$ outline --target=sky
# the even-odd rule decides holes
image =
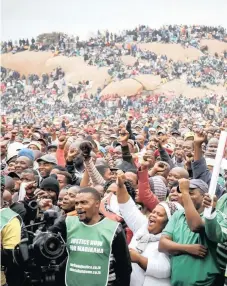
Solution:
[[[1,0],[1,40],[17,40],[20,38],[30,38],[46,32],[62,32],[74,35],[79,35],[83,40],[99,29],[115,32],[129,28],[133,28],[141,23],[152,27],[159,27],[165,24],[203,24],[213,26],[221,25],[227,28],[227,19],[226,15],[227,7],[227,0],[155,0],[78,0]]]

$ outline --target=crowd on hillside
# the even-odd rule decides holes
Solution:
[[[91,38],[86,42],[80,42],[79,37],[71,37],[65,34],[59,33],[60,34],[54,33],[59,36],[55,38],[55,42],[50,43],[49,46],[44,43],[37,43],[33,37],[30,42],[29,39],[19,39],[19,41],[14,44],[12,40],[7,41],[1,43],[1,49],[2,53],[7,52],[7,48],[11,51],[15,48],[21,49],[21,48],[33,46],[37,45],[36,49],[43,50],[42,45],[53,50],[57,47],[59,51],[60,50],[65,50],[69,49],[70,45],[69,44],[73,42],[77,42],[78,46],[85,44],[92,45],[98,45],[102,46],[106,43],[116,43],[133,42],[131,41],[140,42],[152,42],[175,43],[179,43],[186,47],[191,46],[196,48],[200,48],[200,39],[215,39],[221,41],[227,42],[227,34],[226,29],[220,26],[218,27],[213,27],[198,25],[189,26],[185,25],[165,25],[158,29],[155,29],[145,25],[141,25],[131,30],[124,30],[117,34],[108,31],[102,32],[98,31],[95,38]]]
[[[180,110],[175,108],[175,104],[178,104],[179,98],[173,93],[171,97],[164,93],[141,93],[133,95],[129,98],[125,96],[121,97],[117,94],[102,94],[102,87],[92,94],[87,93],[92,86],[92,81],[88,81],[78,82],[78,84],[66,83],[64,79],[64,71],[59,67],[49,74],[44,74],[40,77],[34,74],[26,77],[14,71],[2,68],[1,79],[1,90],[2,94],[1,99],[3,113],[16,118],[23,123],[34,123],[38,117],[43,117],[45,114],[48,119],[52,120],[56,117],[66,114],[74,114],[76,120],[80,120],[80,109],[83,108],[89,109],[89,114],[101,119],[114,114],[120,116],[121,113],[132,108],[138,113],[138,117],[141,117],[143,113],[150,109],[156,114],[160,112],[168,113],[169,112],[181,112],[188,109],[190,101],[193,108],[199,108],[205,110],[206,106],[209,102],[205,99],[192,100],[182,97],[184,107]],[[225,113],[225,104],[223,104],[223,95],[217,104],[221,111]],[[213,93],[208,92],[207,97],[218,96]],[[161,105],[159,102],[164,98]],[[68,101],[66,98],[68,94]]]
[[[92,38],[86,42],[81,42],[78,37],[73,40],[65,36],[59,36],[58,43],[49,46],[45,44],[45,49],[51,49],[56,55],[61,54],[68,56],[82,56],[86,64],[99,67],[108,67],[108,72],[113,80],[121,80],[145,74],[160,75],[163,83],[170,81],[176,78],[180,78],[192,87],[207,87],[207,84],[227,86],[227,51],[223,51],[221,55],[209,55],[209,51],[204,47],[202,48],[203,54],[198,60],[190,61],[186,58],[185,61],[174,61],[165,55],[158,55],[151,51],[143,50],[139,47],[139,43],[144,42],[174,42],[183,44],[186,46],[192,45],[196,48],[200,40],[206,38],[214,38],[221,41],[226,41],[226,30],[220,27],[216,28],[197,26],[190,27],[184,26],[165,26],[158,30],[143,26],[130,31],[124,31],[118,36],[107,31],[102,35],[99,31],[96,38]],[[122,57],[126,55],[131,55],[134,59],[131,64],[126,64]],[[28,46],[29,40],[19,40],[19,47]],[[12,42],[4,43],[2,47],[12,47]],[[68,47],[67,42],[71,43],[75,40],[75,45]],[[78,90],[86,90],[79,85],[76,89],[78,95]],[[34,46],[34,37],[30,43]]]

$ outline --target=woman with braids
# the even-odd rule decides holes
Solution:
[[[100,212],[106,217],[112,220],[119,222],[122,226],[125,231],[127,241],[129,244],[132,236],[132,232],[130,230],[127,226],[119,210],[116,193],[117,191],[117,186],[116,181],[112,180],[111,181],[107,181],[104,186],[104,197],[101,202],[100,207]],[[136,192],[132,185],[129,181],[125,181],[124,184],[129,195],[132,199],[134,202],[135,200]]]

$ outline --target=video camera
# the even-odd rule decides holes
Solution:
[[[21,240],[21,242],[16,248],[14,252],[14,259],[18,266],[22,268],[25,274],[26,286],[51,285],[56,285],[56,275],[60,269],[60,265],[63,259],[65,250],[65,243],[63,239],[59,233],[55,234],[48,231],[43,231],[37,230],[36,233],[26,230],[27,237]],[[56,211],[50,210],[44,212],[44,220],[37,224],[44,225],[47,230],[49,226],[54,225],[54,222],[58,216]]]

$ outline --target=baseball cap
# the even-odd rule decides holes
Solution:
[[[44,161],[42,162],[50,163],[56,165],[57,165],[57,160],[54,156],[47,154],[43,156],[37,160],[38,163]]]
[[[203,193],[207,193],[208,191],[208,186],[203,180],[199,179],[191,179],[190,182],[189,189],[200,189]],[[177,190],[180,194],[181,192],[179,186],[178,185]]]
[[[37,140],[41,138],[41,136],[39,132],[34,132],[32,135],[32,140]]]
[[[176,134],[180,136],[180,132],[178,130],[174,129],[174,131],[173,129],[171,133],[172,135]]]
[[[50,144],[50,146],[49,144],[47,148],[48,150],[52,148],[56,148],[57,149],[58,148],[57,144]]]
[[[6,175],[12,178],[16,178],[20,179],[20,175],[14,172],[10,172]]]
[[[42,138],[41,138],[37,140],[39,141],[37,142],[41,142],[42,141],[47,147],[48,144],[46,140]]]
[[[110,138],[114,138],[117,139],[117,135],[116,134],[112,134],[111,133]]]
[[[41,146],[39,142],[37,141],[31,141],[28,146],[29,148],[30,145],[34,145],[35,146],[40,150],[41,150]]]
[[[158,135],[161,134],[165,135],[166,133],[167,132],[163,129],[159,130],[157,133]]]
[[[10,162],[16,161],[17,156],[17,152],[16,154],[13,154],[9,156],[7,156],[7,159],[6,162],[8,166]]]
[[[136,123],[134,127],[136,127],[134,128],[139,127],[141,129],[144,127],[139,123],[138,123],[137,124]]]
[[[115,171],[122,170],[116,167],[110,167],[110,171]]]
[[[187,132],[186,134],[185,132],[184,139],[185,140],[188,138],[193,137],[194,139],[194,132]]]
[[[163,125],[159,124],[158,125],[157,123],[156,128],[160,128],[163,129]]]
[[[32,141],[28,138],[25,138],[22,142],[22,144],[28,144]]]

